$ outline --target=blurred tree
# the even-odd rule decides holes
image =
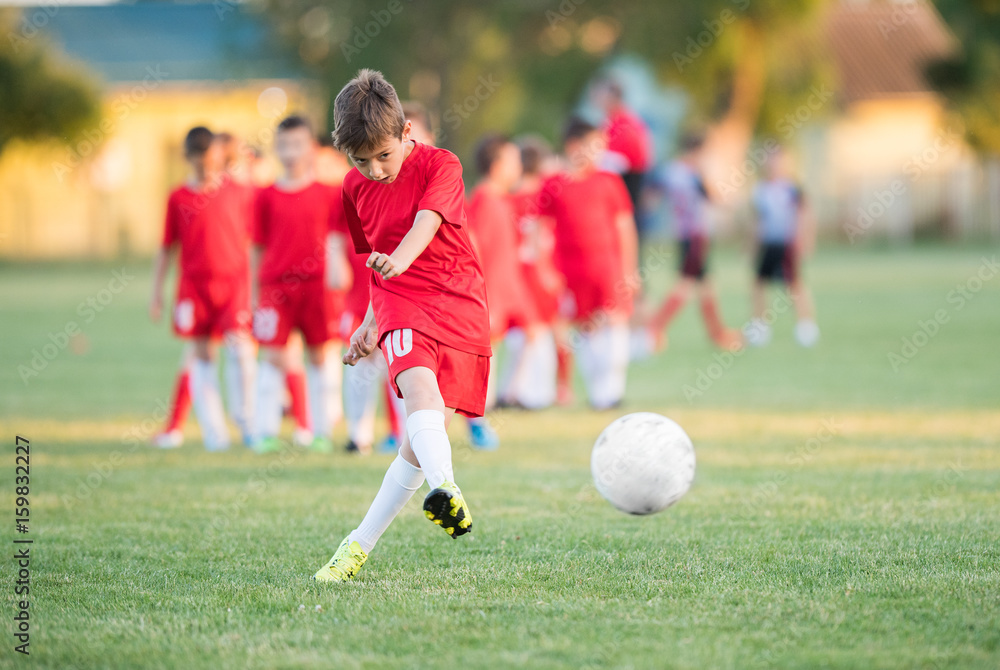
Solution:
[[[552,138],[594,74],[611,53],[630,51],[652,62],[662,78],[681,83],[692,95],[697,120],[716,129],[725,163],[741,162],[754,132],[787,133],[789,114],[796,114],[824,80],[817,17],[826,0],[716,0],[679,3],[654,0],[513,0],[502,3],[443,3],[426,0],[378,0],[369,4],[344,0],[256,0],[261,4],[249,5],[268,12],[284,36],[298,45],[302,59],[330,84],[331,98],[361,66],[383,70],[403,97],[417,98],[437,114],[444,146],[467,152],[481,131],[502,128],[513,133],[532,130]],[[822,111],[813,103],[808,115]]]
[[[962,119],[968,143],[979,152],[1000,155],[1000,3],[995,0],[937,0],[936,5],[961,45],[961,51],[953,58],[932,63],[927,70],[928,79],[947,99],[952,109]]]
[[[16,11],[0,8],[0,28],[6,37],[0,45],[0,155],[13,139],[35,141],[53,138],[65,142],[74,140],[79,133],[99,120],[99,98],[96,88],[90,84],[86,73],[55,56],[33,26]]]

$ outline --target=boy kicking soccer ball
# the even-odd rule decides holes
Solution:
[[[344,362],[352,366],[379,347],[386,360],[393,389],[404,401],[407,415],[405,439],[362,523],[343,540],[332,559],[313,576],[317,581],[347,581],[354,577],[386,528],[426,479],[431,489],[423,504],[425,515],[454,538],[472,530],[472,516],[454,477],[447,426],[455,412],[474,418],[484,413],[490,362],[489,322],[483,273],[467,233],[461,165],[453,153],[413,141],[396,92],[380,73],[364,69],[340,91],[334,102],[335,146],[349,156],[356,167],[345,177],[343,199],[349,227],[357,252],[369,254],[371,304],[363,322],[353,335]]]

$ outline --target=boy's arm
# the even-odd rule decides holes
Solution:
[[[161,247],[155,258],[154,263],[152,293],[149,310],[150,317],[153,322],[158,322],[162,315],[163,297],[163,286],[165,282],[167,272],[176,254],[176,245],[172,245],[167,247]]]
[[[347,254],[346,241],[343,235],[332,231],[327,237],[326,253],[327,271],[326,281],[329,288],[341,291],[348,291],[354,282]]]
[[[366,315],[362,323],[352,336],[350,342],[349,347],[342,360],[344,364],[352,366],[372,353],[377,346],[378,330],[372,303],[370,302]]]
[[[409,268],[412,263],[424,250],[432,240],[437,232],[443,220],[440,214],[432,210],[419,210],[416,215],[413,225],[393,252],[389,254],[373,251],[365,264],[388,279],[399,276]]]

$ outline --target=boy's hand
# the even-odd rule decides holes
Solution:
[[[342,360],[344,364],[353,366],[373,352],[377,346],[378,336],[378,331],[376,325],[365,322],[361,325],[351,337],[348,350],[344,355]]]
[[[149,307],[149,314],[152,322],[158,323],[162,315],[162,297],[158,295],[154,295],[151,300]]]
[[[402,263],[389,254],[376,252],[372,252],[369,258],[366,262],[366,266],[381,274],[385,279],[397,277],[407,270],[410,265]]]

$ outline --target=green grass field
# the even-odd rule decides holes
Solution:
[[[677,320],[668,352],[632,368],[626,407],[617,413],[592,414],[582,407],[494,417],[504,445],[497,453],[470,452],[458,422],[452,427],[457,475],[477,517],[474,537],[454,542],[421,516],[418,495],[390,528],[355,583],[332,587],[308,581],[364,512],[390,458],[304,454],[204,453],[192,425],[184,449],[162,452],[141,444],[158,426],[181,346],[145,318],[149,265],[139,261],[107,265],[0,265],[0,429],[5,445],[7,542],[14,540],[14,435],[31,439],[31,658],[13,652],[14,572],[12,543],[0,568],[5,627],[0,666],[150,668],[502,668],[995,668],[1000,666],[1000,278],[992,278],[988,249],[916,249],[906,251],[831,249],[814,259],[806,274],[815,291],[823,337],[814,351],[795,346],[790,315],[779,317],[772,346],[725,359],[709,348],[693,308]],[[622,412],[654,410],[678,419],[695,441],[699,466],[691,492],[673,508],[653,517],[632,518],[614,511],[590,486],[589,449],[600,429]],[[725,249],[714,258],[726,318],[734,325],[747,319],[747,260]],[[82,333],[62,348],[59,335],[72,321]],[[123,291],[110,292],[113,269],[125,275]],[[914,336],[927,321],[938,319],[934,336]],[[653,277],[653,292],[663,292],[667,273]],[[35,349],[45,366],[29,377]],[[903,338],[917,341],[907,358]]]

